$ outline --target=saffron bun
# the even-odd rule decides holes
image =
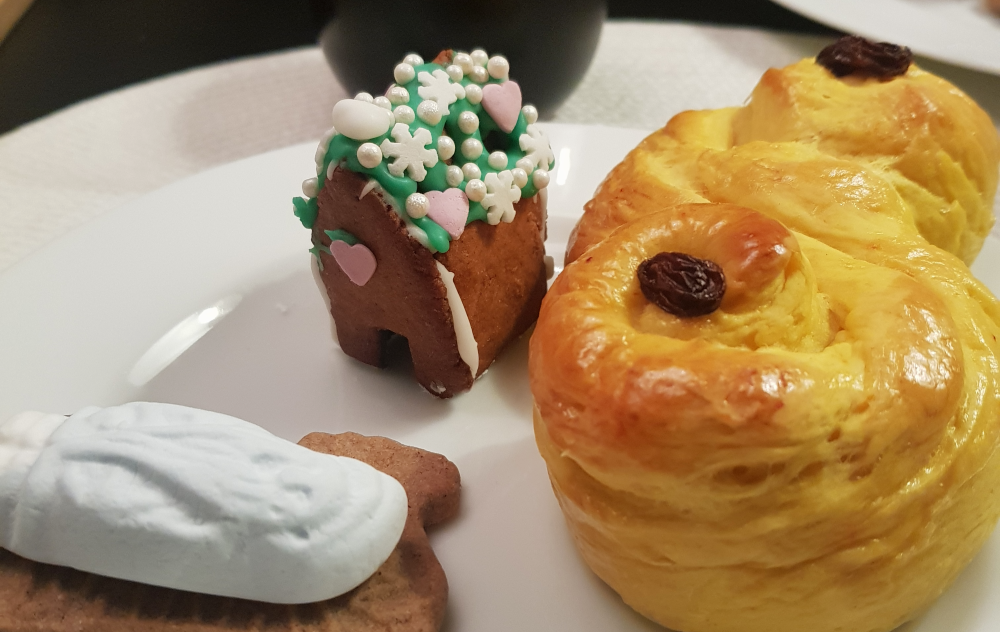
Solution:
[[[892,262],[868,262],[821,243],[753,210],[729,204],[687,204],[644,216],[619,228],[563,271],[547,294],[531,341],[529,365],[537,442],[574,541],[587,564],[640,613],[672,629],[687,632],[885,632],[913,617],[940,595],[986,540],[1000,514],[998,342],[1000,306],[955,257],[934,249],[912,250],[886,243]],[[638,263],[664,251],[680,251],[716,262],[725,272],[727,289],[720,308],[708,316],[686,319],[666,313],[644,298],[635,275]],[[907,251],[924,259],[908,262]]]
[[[887,632],[916,616],[941,594],[986,541],[1000,514],[1000,304],[967,268],[990,228],[1000,153],[996,131],[975,104],[951,86],[913,66],[892,80],[837,78],[811,59],[766,74],[746,107],[680,114],[634,149],[601,185],[570,238],[566,267],[546,295],[530,345],[529,368],[536,440],[573,540],[586,563],[636,611],[672,629],[687,632]],[[726,288],[718,309],[706,315],[680,318],[648,301],[636,273],[639,264],[664,251],[683,253],[721,266]]]
[[[682,112],[645,140],[610,173],[587,208],[567,254],[570,261],[623,222],[675,202],[733,202],[760,210],[808,234],[822,238],[814,229],[827,230],[829,226],[806,226],[818,223],[817,213],[802,212],[814,203],[873,209],[869,224],[904,222],[929,242],[971,264],[994,223],[992,206],[997,186],[1000,142],[991,119],[966,95],[946,81],[911,64],[905,74],[889,80],[838,78],[810,57],[782,69],[767,70],[744,107]],[[847,234],[862,227],[836,221],[834,225]]]

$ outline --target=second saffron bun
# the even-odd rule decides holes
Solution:
[[[778,218],[789,226],[823,240],[849,238],[859,229],[887,233],[886,224],[905,224],[909,231],[971,264],[994,223],[992,208],[997,187],[1000,140],[989,116],[954,85],[911,64],[904,74],[886,80],[837,77],[810,57],[783,68],[766,70],[746,106],[680,113],[646,139],[612,171],[588,205],[566,255],[570,262],[624,221],[672,204],[688,202],[725,202],[741,204]],[[839,221],[844,215],[857,216],[854,209],[861,209],[865,225]]]

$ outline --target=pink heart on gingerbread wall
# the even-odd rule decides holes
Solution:
[[[344,241],[336,240],[330,243],[330,251],[339,266],[352,282],[362,287],[369,281],[377,267],[376,259],[371,250],[362,244],[351,245]]]
[[[509,133],[514,129],[520,113],[522,102],[522,95],[519,85],[513,81],[507,81],[500,84],[488,84],[482,88],[482,106],[490,116],[504,132]]]

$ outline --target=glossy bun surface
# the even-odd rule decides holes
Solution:
[[[966,96],[915,67],[893,81],[841,82],[810,60],[768,72],[747,107],[681,114],[638,146],[600,187],[571,239],[567,266],[547,294],[530,346],[529,364],[538,445],[576,545],[589,566],[641,614],[681,632],[888,632],[919,613],[937,598],[978,551],[1000,517],[1000,304],[967,268],[989,230],[999,155],[995,130]],[[728,285],[719,310],[704,316],[682,319],[645,300],[635,273],[640,262],[661,252],[682,252],[720,264]]]

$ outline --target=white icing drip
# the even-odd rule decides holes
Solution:
[[[110,408],[86,408],[71,416],[22,413],[0,426],[0,545],[25,558],[142,583],[210,594],[279,603],[307,603],[328,599],[353,589],[378,569],[396,546],[407,517],[407,496],[398,481],[357,460],[319,453],[283,440],[248,422],[217,413],[168,404],[132,403]]]
[[[541,215],[540,237],[544,248],[544,244],[547,238],[547,216],[548,188],[538,190],[535,197],[540,207]],[[550,255],[545,254],[543,258],[546,274],[546,279],[551,280],[555,274],[554,265],[554,258]]]
[[[362,199],[375,188],[380,186],[375,178],[370,178],[369,180],[363,188],[358,198],[360,200]]]
[[[329,321],[332,332],[332,338],[339,346],[339,340],[336,329],[335,323],[332,318],[332,307],[329,295],[322,277],[322,273],[319,268],[319,258],[315,256],[310,255],[312,276],[320,295],[323,299],[327,315],[331,317]]]
[[[384,188],[372,177],[365,186],[359,199],[373,190],[380,195],[384,203],[391,207],[394,211],[404,222],[408,236],[416,241],[424,247],[430,249],[430,242],[425,231],[414,224],[412,220],[404,210],[397,207],[393,198],[385,193]]]
[[[461,298],[454,283],[454,274],[448,270],[439,262],[435,261],[442,281],[446,288],[447,297],[453,320],[459,353],[463,361],[469,366],[473,379],[477,377],[479,362],[479,355],[478,344],[475,339],[469,318]]]
[[[537,192],[538,200],[540,204],[542,217],[541,228],[541,236],[543,244],[547,237],[547,220],[548,214],[547,210],[548,194],[548,188],[543,188]]]
[[[336,134],[336,129],[332,127],[324,134],[319,143],[315,154],[316,172],[318,176],[322,173],[326,154],[332,139]]]
[[[431,247],[429,239],[425,231],[411,222],[406,222],[406,228],[407,232],[410,237],[419,243],[424,247],[430,249]]]

